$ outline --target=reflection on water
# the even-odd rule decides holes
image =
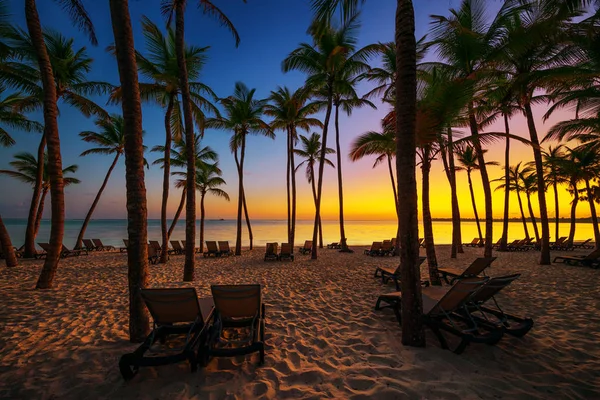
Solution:
[[[346,221],[345,230],[349,245],[369,245],[372,241],[387,239],[396,235],[397,221]],[[85,233],[87,238],[101,238],[106,245],[122,246],[122,239],[127,237],[126,220],[92,220]],[[269,242],[286,242],[287,220],[251,220],[255,246],[261,246]],[[235,243],[236,220],[210,220],[205,222],[205,240],[228,240]],[[450,221],[433,221],[435,244],[451,244],[452,225]],[[25,235],[26,221],[21,219],[4,220],[15,246],[23,244]],[[65,236],[64,243],[69,247],[74,245],[83,220],[68,220],[65,224]],[[307,220],[297,221],[296,244],[301,244],[306,240],[312,238],[313,222]],[[323,235],[325,244],[339,240],[339,223],[335,221],[323,221]],[[461,224],[463,242],[469,242],[478,235],[475,222],[467,221]],[[593,237],[592,223],[577,223],[575,240],[583,240]],[[523,226],[521,222],[509,222],[509,240],[525,238]],[[148,220],[148,238],[160,240],[160,220]],[[42,221],[36,242],[47,242],[49,238],[50,221]],[[185,221],[179,221],[171,239],[178,240],[185,239]],[[499,240],[502,230],[502,222],[493,222],[494,241]],[[561,236],[568,236],[570,225],[566,223],[560,223],[559,227]],[[243,227],[243,246],[249,245],[247,230],[244,222]],[[554,236],[554,224],[550,223],[550,235]],[[531,223],[528,228],[530,235],[534,235]],[[422,226],[419,233],[422,237]]]

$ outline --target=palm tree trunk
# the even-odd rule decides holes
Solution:
[[[175,30],[176,42],[176,52],[184,118],[187,166],[187,189],[186,212],[186,245],[184,271],[184,281],[194,281],[195,252],[196,196],[195,183],[196,185],[196,156],[194,128],[191,107],[191,99],[188,82],[188,76],[185,55],[184,32],[184,1],[175,1],[176,26]]]
[[[0,215],[0,247],[4,256],[6,260],[6,267],[17,267],[18,263],[14,247],[13,246],[8,232],[5,226]]]
[[[555,205],[554,203],[555,209],[555,237],[557,241],[559,237],[559,222],[560,218],[559,213],[559,199],[558,195],[557,182],[555,178],[553,182],[553,186]]]
[[[390,174],[390,178],[393,190],[394,202],[396,213],[399,217],[398,198],[396,187],[396,184],[393,172],[392,164],[391,160],[391,157],[388,153],[387,157],[389,174]]]
[[[41,26],[35,0],[25,0],[25,13],[27,25],[32,44],[35,49],[36,56],[39,67],[43,90],[43,112],[45,129],[44,134],[47,142],[48,154],[48,175],[50,183],[51,201],[51,228],[48,253],[36,285],[37,289],[44,289],[51,288],[58,267],[64,231],[64,185],[62,171],[59,131],[57,119],[58,111],[56,102],[57,98],[56,85]]]
[[[139,290],[148,286],[147,202],[144,175],[144,153],[142,133],[142,112],[138,81],[138,71],[136,63],[134,43],[128,4],[128,0],[110,0],[110,10],[122,95],[122,106],[124,121],[124,147],[126,174],[126,203],[128,219],[128,234],[129,244],[127,253],[128,261],[129,315],[129,331],[130,341],[135,342],[143,341],[149,332],[149,317]]]
[[[435,249],[434,240],[432,219],[430,207],[430,172],[431,166],[430,149],[428,148],[423,150],[422,171],[422,199],[423,221],[424,234],[427,258],[428,263],[429,279],[432,285],[442,286],[437,267],[437,259]]]
[[[447,126],[447,134],[448,142],[446,147],[440,144],[441,154],[445,172],[450,185],[451,191],[452,224],[452,235],[451,258],[456,258],[458,253],[464,253],[462,245],[460,211],[457,194],[455,166],[454,167],[453,141],[452,128]]]
[[[510,176],[510,171],[509,167],[510,161],[510,139],[508,135],[510,134],[510,128],[507,114],[503,113],[504,120],[505,126],[506,140],[505,151],[505,189],[504,202],[503,223],[503,227],[500,245],[499,248],[500,251],[507,251],[508,239],[509,220],[509,216]]]
[[[236,162],[238,173],[238,204],[237,217],[236,240],[236,246],[235,255],[241,255],[242,235],[242,212],[244,191],[243,188],[243,170],[237,155],[237,148],[234,152],[234,157]],[[240,157],[243,161],[243,151]]]
[[[485,234],[484,257],[492,257],[493,235],[493,220],[492,197],[491,189],[483,152],[479,139],[478,128],[473,108],[473,104],[471,101],[468,106],[471,135],[473,136],[473,142],[477,155],[483,187],[485,203]]]
[[[317,200],[317,196],[315,183],[315,179],[314,168],[312,164],[311,167],[311,181],[312,191],[314,203],[316,209]],[[318,226],[319,232],[319,248],[323,248],[324,247],[323,236],[323,232],[321,219],[319,218]]]
[[[467,169],[467,172],[469,187],[471,198],[476,224],[478,231],[479,239],[481,240],[483,239],[479,218],[478,213],[477,211],[475,198],[474,193],[471,176],[471,171]]]
[[[526,191],[526,196],[528,204],[528,209],[533,226],[536,239],[536,241],[540,241],[539,231],[538,230],[537,223],[533,210],[530,197],[530,193]]]
[[[292,131],[290,147],[289,153],[290,155],[291,186],[292,194],[292,205],[291,226],[290,245],[293,250],[295,243],[296,215],[297,213],[297,197],[295,168],[294,145],[297,136],[296,135],[295,127],[291,127]]]
[[[516,193],[520,210],[521,215],[524,228],[525,236],[526,234],[526,239],[529,239],[530,237],[527,226],[527,221],[524,212],[521,197],[520,198],[520,193],[517,189]]]
[[[325,163],[327,144],[328,127],[332,110],[332,90],[333,81],[327,82],[328,88],[327,97],[328,101],[323,130],[321,149],[318,172],[317,193],[315,208],[315,217],[312,241],[316,244],[319,224],[321,217],[320,210],[321,212],[321,205],[323,181],[323,176]],[[312,246],[311,259],[317,259],[318,255],[317,246]]]
[[[395,111],[397,116],[396,127],[396,161],[400,217],[398,222],[400,253],[402,302],[401,306],[402,324],[402,344],[414,346],[425,346],[425,335],[422,322],[422,302],[420,278],[418,232],[417,186],[415,173],[416,163],[416,53],[414,10],[411,0],[397,0],[395,23],[396,62],[397,70]]]
[[[290,157],[290,153],[291,131],[288,125],[287,129],[287,151],[286,166],[287,164],[286,171],[286,183],[287,205],[287,235],[288,243],[291,242],[291,181],[290,183],[291,178],[290,165],[291,167]]]
[[[163,170],[163,188],[161,208],[161,224],[162,246],[163,249],[168,249],[169,236],[167,228],[167,213],[168,199],[170,184],[170,157],[172,136],[171,127],[171,117],[174,105],[174,95],[170,94],[164,119],[165,131],[165,144]],[[160,257],[160,263],[166,263],[168,259],[168,251],[162,251]]]
[[[571,186],[573,189],[573,200],[571,204],[570,221],[570,230],[568,240],[569,246],[573,244],[576,227],[576,209],[579,199],[579,194],[577,188],[577,184],[576,180],[571,180]]]
[[[110,167],[109,168],[101,186],[85,218],[82,226],[78,235],[76,243],[74,248],[81,248],[84,235],[88,224],[94,211],[105,188],[112,172],[117,163],[121,153],[117,153]]]
[[[177,223],[185,203],[186,195],[186,190],[188,190],[184,187],[182,191],[182,194],[180,202],[168,232],[168,237],[170,238],[175,227]],[[202,241],[200,244],[200,248],[202,248]]]
[[[42,136],[40,143],[38,147],[36,180],[30,206],[26,231],[24,254],[23,255],[24,258],[32,258],[36,255],[35,243],[35,239],[37,235],[37,230],[35,227],[36,221],[37,223],[36,213],[39,207],[40,194],[42,190],[44,171],[44,164],[46,141],[45,132]]]
[[[204,190],[201,194],[200,209],[200,230],[199,234],[200,246],[200,251],[203,252],[204,234],[205,211],[205,207],[204,202],[206,192]]]
[[[539,264],[542,265],[550,265],[551,261],[550,255],[549,238],[550,235],[549,230],[548,215],[545,194],[545,183],[542,156],[534,120],[530,104],[528,102],[524,104],[524,108],[531,139],[537,176],[537,185],[539,204],[541,226],[542,230],[541,235],[541,252]]]
[[[245,193],[245,188],[242,193],[243,194],[242,198],[243,202],[244,217],[245,217],[247,227],[249,236],[249,245],[250,243],[249,249],[252,250],[253,248],[253,236],[250,219],[249,218],[248,208],[247,207]]]
[[[598,223],[598,219],[594,202],[594,198],[593,198],[589,180],[585,179],[586,188],[587,192],[587,196],[588,202],[590,206],[590,211],[591,215],[594,234],[594,238],[596,245],[596,249],[600,248],[600,229]]]
[[[336,147],[337,167],[338,187],[339,209],[339,213],[340,235],[341,252],[350,252],[347,245],[346,240],[344,221],[344,213],[343,190],[342,165],[341,149],[340,144],[339,119],[339,104],[336,104],[335,107],[335,121],[334,119],[336,134]]]
[[[41,195],[37,210],[35,221],[34,232],[34,237],[38,237],[37,236],[42,219],[43,215],[44,208],[46,195],[47,195],[48,189],[47,187],[44,187],[42,191],[42,195]]]

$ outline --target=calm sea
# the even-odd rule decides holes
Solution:
[[[396,235],[397,221],[346,221],[345,228],[349,245],[368,245],[377,240],[387,239]],[[91,220],[86,231],[86,238],[101,238],[106,245],[123,246],[122,239],[127,237],[127,220]],[[255,245],[260,246],[270,242],[285,242],[286,236],[287,220],[252,220],[252,227]],[[205,240],[229,240],[232,244],[235,240],[236,220],[207,220],[205,224]],[[14,245],[19,247],[25,241],[26,219],[6,219],[4,220]],[[452,225],[450,221],[434,221],[434,237],[436,244],[451,244]],[[74,245],[83,220],[67,220],[65,224],[65,235],[64,242],[69,248]],[[323,234],[325,243],[339,241],[339,222],[333,221],[323,221]],[[300,244],[312,237],[313,222],[306,220],[297,221],[296,242]],[[466,221],[461,224],[463,242],[469,242],[478,235],[475,222]],[[577,223],[575,240],[583,240],[593,237],[592,223]],[[509,222],[509,236],[511,240],[525,237],[522,222]],[[152,219],[148,221],[148,239],[160,240],[160,220]],[[50,233],[50,220],[42,220],[36,242],[48,242]],[[185,221],[179,221],[172,236],[173,240],[185,240]],[[496,240],[501,236],[502,222],[494,222],[494,239]],[[559,227],[561,236],[567,236],[569,231],[569,223],[560,223]],[[248,247],[249,243],[245,222],[243,228],[243,245]],[[554,224],[550,224],[551,237],[554,237]],[[531,223],[528,228],[531,236],[534,237]],[[422,226],[419,233],[422,237]]]

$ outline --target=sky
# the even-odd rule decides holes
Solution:
[[[235,82],[240,81],[255,89],[257,98],[265,98],[280,85],[294,90],[303,84],[305,76],[299,72],[282,73],[281,61],[302,42],[311,42],[306,32],[312,17],[308,0],[250,0],[245,4],[240,0],[214,0],[237,28],[241,41],[238,49],[230,32],[195,8],[195,2],[190,0],[186,14],[186,43],[201,47],[210,46],[206,65],[199,80],[210,86],[220,98],[233,94]],[[376,102],[377,109],[364,108],[354,111],[350,117],[341,114],[340,123],[345,218],[356,220],[389,220],[395,218],[392,189],[386,165],[373,167],[373,157],[353,162],[348,157],[351,142],[365,131],[380,130],[380,119],[389,112],[389,106]],[[284,131],[277,131],[275,140],[254,135],[248,138],[244,179],[250,217],[260,219],[286,219],[286,139]],[[59,104],[59,124],[63,166],[76,164],[80,167],[75,176],[83,182],[66,188],[66,218],[84,218],[112,161],[112,156],[93,155],[79,157],[90,146],[79,138],[80,131],[95,130],[94,122],[67,105]],[[55,2],[37,1],[42,25],[74,38],[76,48],[84,47],[94,62],[88,80],[119,84],[116,60],[105,50],[113,41],[108,1],[83,0],[95,26],[99,44],[95,48],[71,23]],[[232,197],[230,203],[219,197],[206,197],[206,210],[208,219],[235,218],[237,203],[237,175],[233,158],[228,146],[231,132],[207,130],[202,144],[213,148],[219,155],[223,177],[228,184],[222,188]],[[395,4],[394,0],[369,0],[362,8],[358,47],[393,40]],[[124,158],[114,171],[92,218],[126,218]],[[27,218],[32,191],[31,186],[0,175],[0,187],[4,189],[0,199],[0,213],[4,218]],[[440,161],[434,161],[431,174],[431,209],[434,219],[451,217],[450,189]],[[140,21],[143,15],[164,27],[164,19],[160,13],[160,0],[130,0],[130,7],[136,50],[145,53]],[[417,39],[428,32],[431,14],[447,15],[449,9],[459,6],[459,0],[420,0],[414,2]],[[143,105],[144,144],[149,148],[164,143],[163,111],[159,106]],[[162,170],[156,165],[145,171],[149,218],[159,218],[162,192]],[[338,219],[337,173],[332,167],[325,168],[322,214],[324,219]],[[0,169],[7,169],[14,153],[25,151],[36,153],[40,134],[13,132],[17,144],[10,148],[0,148]],[[314,205],[310,189],[303,172],[298,172],[298,218],[309,219],[314,218]],[[458,172],[457,181],[462,218],[473,218],[466,173]],[[546,110],[543,105],[533,109],[540,138],[555,122],[571,117],[568,112],[557,113],[544,123],[541,117]],[[511,165],[533,159],[531,149],[514,142],[511,146]],[[504,142],[489,144],[486,159],[503,164]],[[22,0],[10,0],[13,23],[25,28]],[[485,211],[479,173],[473,175],[476,203],[480,216]],[[516,116],[510,121],[513,134],[529,137],[523,116]],[[180,199],[180,191],[171,185],[168,216],[173,215]],[[561,215],[568,216],[570,197],[564,187],[559,190]],[[503,191],[495,191],[494,196],[494,218],[502,217]],[[517,199],[512,195],[510,217],[518,217]],[[358,92],[362,95],[374,87],[369,82],[358,84]],[[501,167],[489,167],[490,178],[503,176]],[[488,5],[490,16],[500,7],[500,2],[491,0]],[[582,204],[578,209],[578,216],[587,217],[590,211]],[[329,131],[328,147],[335,147],[333,130]],[[121,113],[121,107],[106,105],[108,112]],[[500,121],[488,130],[500,132],[504,128]],[[160,156],[156,153],[147,153],[146,157],[150,163]],[[107,97],[95,97],[95,101],[104,106]],[[41,111],[30,116],[41,121]],[[50,218],[49,206],[44,217]],[[420,187],[421,174],[416,171]],[[429,54],[428,59],[435,59],[435,54]],[[378,65],[380,60],[373,60],[372,65]],[[537,198],[533,206],[537,213]]]

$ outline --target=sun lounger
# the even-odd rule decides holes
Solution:
[[[304,246],[299,248],[299,252],[302,254],[307,254],[311,253],[312,249],[312,241],[310,240],[306,240],[304,244]],[[328,247],[329,249],[329,244]]]
[[[262,301],[261,286],[257,284],[249,285],[212,285],[211,289],[215,305],[214,316],[214,321],[209,330],[207,347],[205,353],[206,357],[202,360],[204,365],[213,357],[232,357],[259,352],[259,365],[264,364],[265,354],[264,338],[265,330],[265,307]]]
[[[129,240],[125,239],[123,239],[124,245],[124,247],[120,247],[119,250],[121,252],[127,252],[129,245]]]
[[[171,254],[173,254],[180,255],[185,253],[185,249],[184,248],[178,240],[171,240],[170,242],[172,247]]]
[[[600,249],[596,249],[585,256],[557,256],[552,262],[561,262],[569,265],[580,266],[586,266],[594,268],[600,268]]]
[[[479,247],[479,245],[480,239],[476,237],[476,238],[473,239],[472,242],[468,243],[463,243],[463,246],[468,247]]]
[[[591,244],[592,239],[590,238],[588,238],[588,239],[582,242],[574,242],[573,244],[573,248],[592,248],[594,247],[592,243]]]
[[[148,259],[152,264],[156,264],[159,258],[159,253],[154,246],[148,245]]]
[[[206,341],[208,330],[208,322],[212,317],[214,307],[213,298],[198,298],[195,288],[173,288],[171,289],[141,289],[141,295],[144,300],[153,320],[153,330],[140,347],[133,352],[123,355],[119,362],[119,369],[124,379],[128,380],[134,377],[140,366],[158,366],[188,361],[192,372],[196,370],[201,357],[204,358],[202,345]],[[164,346],[160,355],[150,356],[144,356],[157,342],[164,344],[167,339],[174,335],[186,337],[183,348],[179,348],[175,351]]]
[[[98,250],[102,251],[106,251],[115,250],[115,247],[111,245],[104,245],[100,239],[92,239],[93,244],[95,245]]]
[[[264,261],[274,260],[278,260],[278,243],[274,242],[275,243],[267,243],[266,246],[266,250],[264,258]]]
[[[338,242],[334,242],[330,244],[327,244],[327,248],[330,249],[341,249],[341,244]]]
[[[430,287],[422,288],[423,311],[422,320],[432,330],[438,339],[442,348],[449,349],[449,345],[442,331],[447,332],[460,338],[460,342],[452,352],[459,354],[471,343],[478,343],[495,344],[503,337],[504,329],[479,324],[459,313],[463,313],[470,298],[486,283],[489,278],[475,278],[467,278],[456,282],[449,290],[441,292],[444,288],[439,287]],[[401,292],[395,292],[382,295],[378,298],[375,308],[377,310],[384,308],[392,308],[400,325],[401,323]],[[382,307],[382,303],[387,304]]]
[[[386,266],[381,266],[376,268],[374,275],[374,277],[381,277],[384,284],[388,282],[389,280],[393,280],[395,284],[397,290],[400,290],[400,272],[401,266],[399,265],[398,267]],[[426,259],[426,257],[419,257],[418,265],[420,266]],[[429,285],[429,281],[423,280],[420,284],[427,286]]]
[[[292,246],[288,243],[282,243],[280,252],[278,258],[281,261],[285,259],[292,261],[294,261],[294,256]]]
[[[229,242],[227,241],[218,241],[218,245],[220,254],[222,256],[228,256],[233,255],[233,251],[230,249]]]
[[[65,258],[71,256],[79,256],[82,250],[69,250],[66,246],[62,245],[60,252],[60,258]],[[40,256],[44,255],[45,257],[49,251],[50,246],[49,243],[38,243],[39,246],[43,249],[43,253]],[[84,251],[88,254],[87,251],[83,250]]]
[[[221,255],[217,246],[217,242],[215,241],[206,241],[206,251],[204,251],[203,256],[206,257],[210,257],[212,256],[217,257]]]
[[[380,255],[379,250],[380,250],[382,246],[382,242],[373,242],[370,249],[366,249],[364,252],[365,255],[376,256]]]
[[[93,244],[92,240],[88,239],[83,239],[82,242],[83,242],[83,246],[81,248],[85,249],[88,251],[99,251],[99,249]]]
[[[42,249],[42,251],[37,251],[37,249],[35,255],[34,253],[34,258],[37,259],[41,259],[46,257],[47,256],[47,252],[46,249],[49,248],[49,243],[38,243],[38,244]]]
[[[474,260],[466,269],[462,271],[458,269],[454,268],[450,268],[438,267],[438,271],[440,278],[444,280],[447,284],[453,284],[453,281],[470,277],[478,276],[486,270],[497,257],[490,257],[488,258],[482,257]]]
[[[389,255],[393,255],[393,248],[392,241],[390,240],[384,240],[380,249],[379,250],[379,255],[382,256]]]

